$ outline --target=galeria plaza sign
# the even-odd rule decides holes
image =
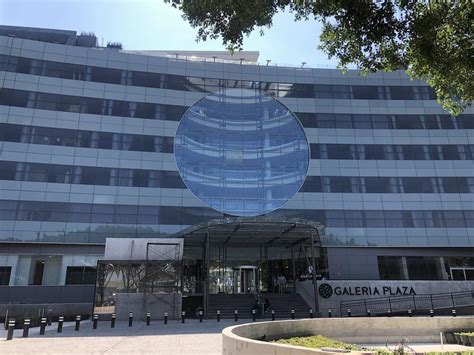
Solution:
[[[337,296],[403,296],[407,296],[416,295],[415,289],[411,286],[406,285],[394,286],[382,285],[384,286],[337,286],[333,288],[330,284],[326,283],[319,284],[319,295],[324,298],[330,298],[333,294]]]

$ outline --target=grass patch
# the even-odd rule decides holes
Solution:
[[[284,339],[280,339],[274,342],[281,344],[284,344],[318,349],[323,348],[330,348],[350,350],[360,351],[362,348],[354,344],[349,344],[341,342],[336,340],[330,339],[320,335],[315,336],[295,337]]]
[[[297,337],[276,340],[275,343],[319,349],[325,348],[341,349],[355,351],[371,351],[375,355],[402,355],[407,354],[408,349],[404,351],[400,349],[394,351],[390,351],[383,349],[364,348],[354,344],[350,344],[331,339],[320,335],[315,336]],[[474,351],[463,351],[461,352],[430,352],[426,355],[474,355]]]

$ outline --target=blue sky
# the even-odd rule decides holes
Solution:
[[[126,50],[154,50],[225,50],[220,40],[195,43],[197,29],[191,28],[181,17],[180,12],[160,0],[0,0],[0,25],[11,25],[53,28],[92,32],[96,34],[100,42],[120,41]],[[317,49],[320,26],[316,21],[296,22],[291,14],[283,13],[275,17],[273,27],[266,30],[263,37],[257,31],[244,41],[244,50],[260,50],[260,62],[265,63],[266,59],[272,59],[272,64],[289,65],[299,65],[303,62],[307,62],[306,66],[319,67],[335,67],[336,61],[327,59],[326,55]]]

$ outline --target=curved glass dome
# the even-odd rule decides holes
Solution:
[[[309,147],[303,128],[294,114],[278,101],[256,90],[242,89],[223,89],[219,92],[210,94],[190,107],[183,116],[178,127],[174,142],[175,157],[179,172],[186,186],[204,203],[214,209],[227,214],[238,216],[254,216],[268,213],[280,207],[298,192],[305,179],[309,164]]]

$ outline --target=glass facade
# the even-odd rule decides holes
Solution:
[[[42,35],[33,40],[0,35],[0,284],[33,285],[35,267],[46,261],[43,284],[92,285],[98,256],[90,248],[103,248],[106,238],[144,238],[167,237],[190,226],[231,215],[254,216],[262,214],[279,219],[300,218],[322,223],[325,228],[321,241],[328,254],[327,277],[345,279],[471,279],[473,272],[472,260],[464,259],[474,253],[474,112],[472,108],[453,118],[436,103],[434,92],[423,82],[412,81],[402,72],[370,74],[364,78],[353,72],[344,75],[338,70],[184,61],[138,53],[40,42]],[[41,246],[37,251],[48,254],[50,243],[66,248],[50,258],[15,251],[30,245]]]
[[[309,148],[303,129],[295,116],[282,104],[256,90],[238,89],[228,89],[207,96],[192,106],[183,117],[177,130],[175,138],[175,156],[178,169],[184,182],[191,191],[209,207],[227,214],[239,216],[255,216],[270,212],[280,207],[298,192],[305,179],[309,164]]]

